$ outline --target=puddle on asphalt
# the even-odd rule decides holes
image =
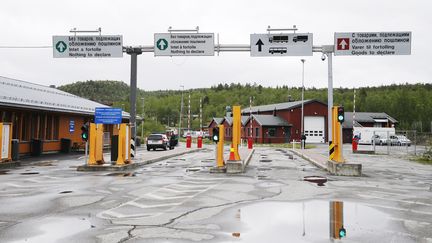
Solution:
[[[117,172],[113,173],[110,173],[105,176],[110,176],[125,177],[135,177],[137,173],[135,172]]]
[[[324,186],[327,181],[328,181],[326,177],[318,176],[306,176],[302,178],[304,179],[303,180],[308,182],[315,183],[319,186]]]
[[[375,242],[378,238],[380,242],[415,242],[414,237],[408,233],[402,227],[399,221],[394,220],[388,215],[374,208],[359,203],[347,202],[307,201],[305,202],[262,202],[251,204],[241,207],[236,207],[228,210],[219,215],[216,220],[218,224],[225,225],[224,231],[228,234],[221,242],[246,242],[251,243],[274,242],[333,242],[338,236],[329,234],[332,232],[338,234],[345,229],[347,235],[341,239],[356,242]]]
[[[20,173],[20,175],[36,175],[40,173],[38,172],[23,172],[25,173]]]
[[[69,237],[86,230],[93,228],[89,221],[85,219],[69,218],[44,218],[44,219],[36,221],[20,224],[19,223],[20,227],[30,227],[38,233],[36,235],[29,237],[22,238],[21,240],[13,241],[13,243],[30,242],[44,243],[47,242],[63,242],[60,240]],[[28,226],[23,224],[33,224]]]
[[[63,191],[58,194],[66,194],[74,192],[72,191]]]

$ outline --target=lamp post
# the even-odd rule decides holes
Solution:
[[[181,129],[183,114],[183,96],[184,86],[182,85],[179,86],[182,88],[181,95],[181,105],[180,110],[179,125],[178,135],[179,137],[183,134],[181,134]]]
[[[301,145],[301,149],[304,149],[304,115],[304,64],[306,60],[305,59],[301,59],[302,65],[302,91],[301,114],[301,139],[302,137]]]
[[[141,134],[141,139],[145,138],[144,137],[144,97],[141,98],[142,102],[142,118],[141,127],[142,125]]]

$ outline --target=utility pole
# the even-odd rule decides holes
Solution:
[[[191,126],[191,98],[190,93],[189,91],[188,100],[188,132],[190,132]]]
[[[200,127],[201,137],[202,135],[202,113],[203,115],[202,106],[202,98],[200,98]]]

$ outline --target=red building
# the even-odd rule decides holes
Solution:
[[[252,136],[255,141],[259,143],[285,143],[295,140],[299,141],[301,138],[301,101],[289,102],[251,107],[242,110],[242,138],[246,138]],[[323,143],[327,141],[327,105],[317,100],[304,100],[304,131],[307,138],[306,141],[312,143]],[[214,118],[209,125],[210,130],[218,124],[222,123],[225,127],[225,137],[229,142],[232,138],[232,117],[229,116],[224,118]],[[250,112],[252,113],[252,119],[249,118]],[[249,128],[252,122],[252,129]]]

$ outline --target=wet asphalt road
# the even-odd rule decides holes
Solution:
[[[198,241],[215,242],[329,242],[329,202],[344,201],[344,226],[347,230],[346,242],[432,242],[432,166],[423,165],[410,161],[402,154],[380,155],[353,155],[346,151],[345,156],[362,163],[365,176],[359,178],[330,176],[285,149],[260,147],[256,149],[246,173],[239,175],[211,174],[208,169],[214,165],[214,151],[210,150],[184,155],[148,165],[128,173],[105,172],[77,172],[75,168],[83,163],[82,158],[69,156],[67,160],[43,159],[33,164],[7,171],[0,175],[0,242],[194,242]],[[323,186],[303,181],[303,176],[326,176],[329,181]],[[315,151],[325,153],[325,147],[317,147]]]

